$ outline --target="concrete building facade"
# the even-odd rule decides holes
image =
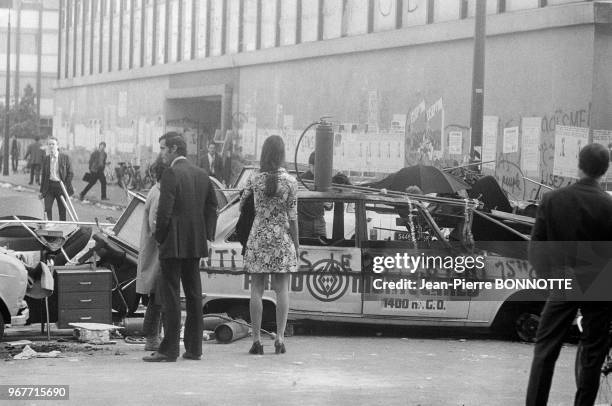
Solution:
[[[286,140],[288,161],[292,161],[297,139],[307,125],[327,115],[335,125],[334,160],[336,169],[369,174],[392,171],[416,162],[450,164],[464,160],[469,148],[469,136],[475,0],[110,0],[61,0],[59,63],[55,99],[54,132],[68,148],[91,148],[104,139],[113,154],[128,154],[136,159],[149,158],[156,152],[158,135],[173,128],[187,135],[189,154],[195,159],[209,138],[248,157],[257,157],[265,136],[279,133]],[[562,134],[569,142],[585,134],[591,142],[595,133],[603,140],[612,128],[612,2],[552,0],[487,0],[487,22],[483,159],[494,161],[485,169],[494,174],[513,198],[533,199],[538,187],[522,178],[529,177],[555,187],[573,182],[573,176],[564,167],[575,163],[555,158],[555,144]],[[298,161],[305,162],[314,145],[311,132],[299,147]]]

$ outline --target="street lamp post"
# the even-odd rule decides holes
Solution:
[[[473,161],[477,159],[476,152],[478,149],[480,156],[478,160],[482,161],[483,110],[484,100],[485,53],[486,25],[486,0],[476,0],[475,21],[474,49],[473,70],[471,104],[471,116],[470,120],[471,134],[471,142],[470,155]],[[482,169],[479,165],[477,169],[479,173]]]
[[[9,173],[9,150],[10,146],[9,125],[10,97],[10,55],[11,51],[10,47],[11,35],[10,10],[11,5],[9,5],[8,12],[8,20],[7,43],[7,51],[6,74],[5,116],[4,141],[4,152],[3,161],[4,165],[3,170],[3,175],[8,177]]]

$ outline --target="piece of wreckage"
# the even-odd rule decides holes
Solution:
[[[108,225],[90,222],[79,222],[76,212],[69,199],[62,198],[72,221],[49,221],[42,219],[44,215],[41,201],[35,196],[24,196],[0,198],[0,310],[2,314],[0,318],[0,339],[4,333],[4,324],[21,325],[28,323],[41,323],[41,333],[45,323],[58,322],[57,280],[52,271],[58,267],[68,268],[77,266],[81,256],[88,251],[88,246],[92,244],[93,228]]]
[[[515,280],[519,282],[534,279],[534,273],[527,261],[527,248],[532,220],[497,210],[498,205],[492,210],[479,200],[417,195],[363,187],[334,184],[329,192],[317,192],[299,189],[298,203],[318,202],[333,208],[325,209],[326,236],[316,238],[300,237],[300,273],[291,277],[289,320],[293,322],[325,321],[376,324],[491,327],[526,340],[533,340],[546,291],[521,287],[475,292],[472,297],[465,297],[465,292],[442,288],[435,292],[404,292],[398,297],[368,286],[376,276],[372,271],[372,258],[406,253],[413,256],[432,254],[456,256],[482,254],[486,260],[485,270],[479,273],[457,275],[469,281]],[[240,212],[235,200],[219,216],[215,241],[210,246],[210,257],[201,262],[203,288],[205,292],[204,309],[211,312],[231,311],[248,317],[249,279],[243,270],[243,261],[236,224]],[[275,298],[266,290],[264,297],[264,319],[273,325]],[[399,280],[416,276],[392,270],[385,275],[386,280]],[[425,276],[449,277],[435,274],[438,270],[430,269]]]

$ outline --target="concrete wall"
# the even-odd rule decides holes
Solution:
[[[447,142],[450,130],[463,133],[462,152],[467,153],[473,44],[473,20],[462,20],[300,45],[149,68],[138,72],[62,81],[56,97],[56,131],[72,146],[92,147],[100,140],[110,141],[113,150],[136,154],[145,146],[155,151],[157,137],[163,130],[165,119],[180,118],[175,102],[165,103],[164,93],[169,89],[224,85],[231,87],[233,127],[240,128],[242,151],[256,157],[264,137],[277,133],[286,138],[288,160],[292,160],[296,139],[308,124],[325,115],[332,115],[334,123],[347,125],[352,131],[337,132],[335,162],[338,169],[358,169],[371,172],[386,172],[395,170],[407,163],[461,160],[462,154],[449,154]],[[612,57],[610,18],[612,5],[604,3],[585,3],[494,15],[489,18],[486,54],[485,115],[499,117],[499,133],[494,174],[513,197],[520,199],[534,198],[535,187],[522,179],[521,152],[502,154],[502,134],[505,127],[520,126],[522,117],[541,117],[541,138],[537,173],[526,174],[557,188],[573,180],[553,175],[554,132],[557,124],[612,130],[611,105],[612,74],[609,68]],[[417,125],[423,125],[423,132],[439,138],[444,153],[416,149]],[[304,162],[314,145],[310,135],[299,152],[299,161]],[[195,107],[184,111],[186,116],[198,114]],[[128,140],[136,141],[139,146],[130,150]],[[419,112],[415,123],[410,119],[412,112]],[[432,111],[432,118],[426,121],[427,110]]]

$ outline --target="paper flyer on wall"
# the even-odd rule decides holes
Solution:
[[[499,127],[499,117],[495,116],[484,116],[483,119],[482,148],[482,153],[481,162],[495,161],[497,158],[497,142]],[[490,162],[492,163],[483,164],[483,168],[495,171],[496,166],[496,162]]]
[[[555,146],[553,172],[556,175],[573,178],[578,178],[578,156],[580,149],[588,144],[589,128],[557,125],[555,129]]]
[[[537,176],[539,171],[540,163],[540,150],[541,128],[542,117],[523,117],[521,123],[521,167],[527,176]]]

